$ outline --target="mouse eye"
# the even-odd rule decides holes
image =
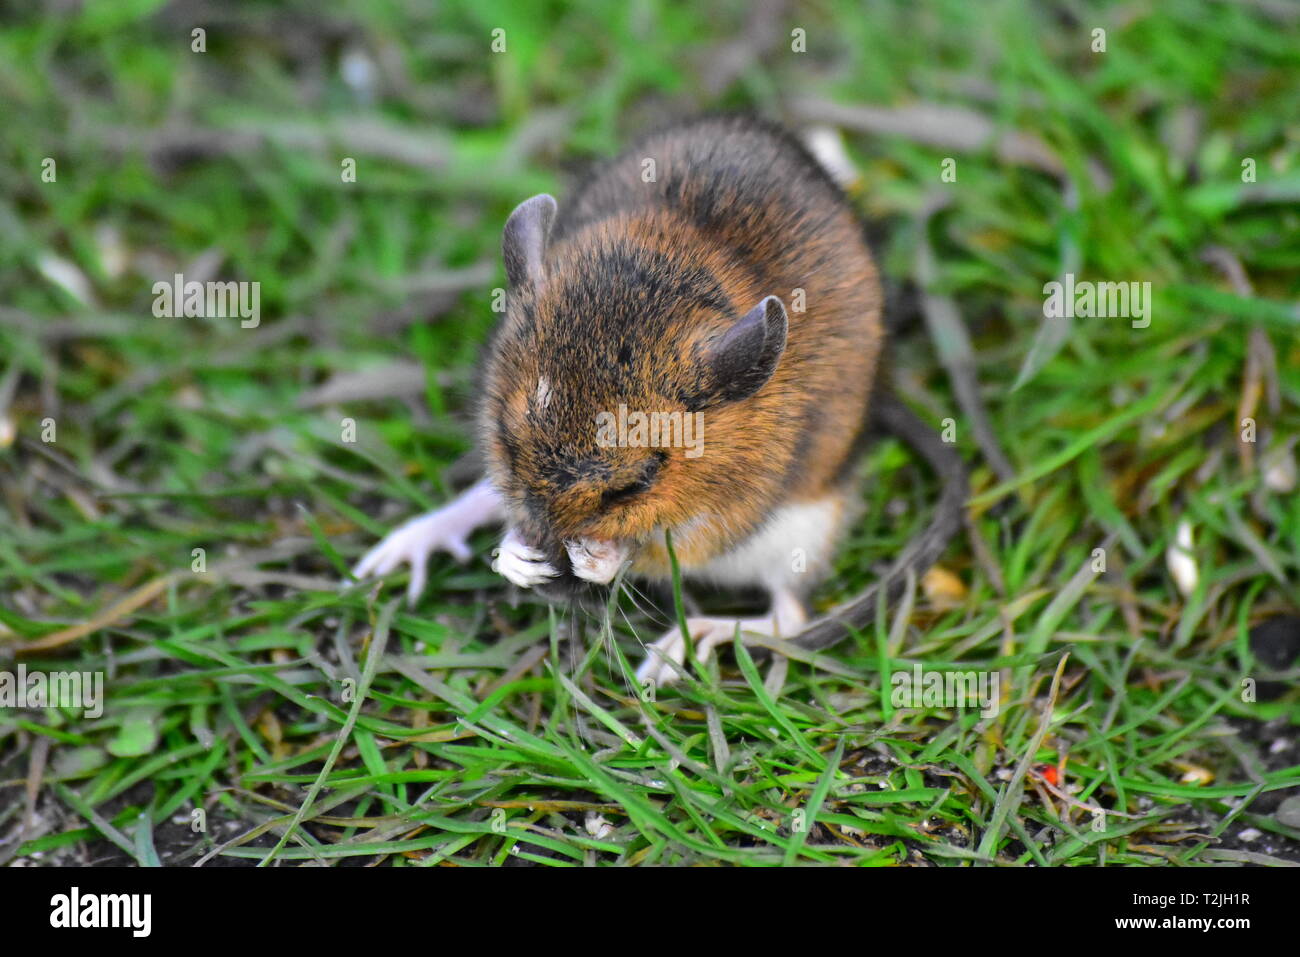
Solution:
[[[620,487],[608,489],[602,492],[602,506],[606,507],[623,503],[650,489],[653,485],[663,464],[667,458],[667,453],[658,451],[644,462],[640,476],[635,481]]]

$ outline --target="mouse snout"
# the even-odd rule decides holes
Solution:
[[[612,581],[629,556],[629,548],[616,542],[589,538],[565,541],[565,547],[569,557],[573,574],[586,581],[599,584],[607,584]]]

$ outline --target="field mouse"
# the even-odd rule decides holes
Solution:
[[[467,535],[489,521],[507,526],[492,567],[516,585],[554,594],[611,582],[623,566],[635,577],[666,582],[671,576],[666,530],[684,577],[729,586],[760,586],[772,601],[766,615],[738,620],[742,632],[797,640],[820,649],[870,620],[879,588],[810,625],[804,600],[829,571],[837,543],[857,512],[856,466],[884,342],[881,287],[859,220],[836,183],[798,140],[775,125],[745,116],[695,119],[654,133],[595,171],[561,206],[549,195],[536,196],[517,206],[504,227],[503,254],[509,284],[505,314],[486,349],[478,407],[478,443],[488,475],[456,500],[397,529],[366,555],[353,571],[359,579],[411,564],[409,599],[423,589],[429,553],[441,548],[463,562],[471,556]],[[961,459],[895,399],[876,397],[876,420],[912,443],[945,478],[945,494],[933,521],[888,579],[897,588],[905,570],[924,571],[959,527],[966,485]],[[675,627],[651,645],[636,677],[665,685],[679,676],[687,645]],[[699,659],[735,635],[738,619],[699,617],[687,622]]]

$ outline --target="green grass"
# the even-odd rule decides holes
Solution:
[[[1300,92],[1296,18],[1246,3],[1077,4],[825,3],[785,11],[768,47],[720,73],[750,5],[449,3],[235,5],[198,24],[159,2],[101,2],[0,27],[0,421],[0,580],[0,668],[106,671],[105,713],[0,710],[0,861],[47,862],[502,864],[731,863],[1154,865],[1300,861],[1300,831],[1276,808],[1300,786],[1297,691],[1243,701],[1241,679],[1267,676],[1252,654],[1251,627],[1300,606],[1300,496],[1268,489],[1260,469],[1300,436]],[[645,702],[630,683],[641,645],[672,623],[671,602],[652,617],[622,592],[608,615],[577,616],[509,590],[488,568],[489,533],[468,567],[437,557],[420,606],[405,609],[398,582],[338,587],[344,569],[390,525],[449,496],[448,466],[468,450],[471,366],[493,320],[500,226],[514,203],[545,188],[563,197],[571,173],[653,122],[707,108],[750,108],[792,120],[800,96],[846,104],[958,106],[1040,139],[1062,163],[1065,177],[923,136],[844,133],[862,178],[852,195],[875,229],[899,333],[892,358],[899,392],[934,421],[951,416],[972,473],[971,529],[941,563],[963,586],[950,605],[921,588],[854,640],[808,663],[730,649],[691,682]],[[865,459],[864,512],[817,601],[825,605],[866,586],[927,517],[936,484],[895,441],[881,442]],[[931,290],[958,305],[991,424],[1015,475],[998,477],[980,454],[938,354],[963,342],[929,338],[908,289],[923,242],[935,256]],[[1070,270],[1085,279],[1153,283],[1152,324],[1078,318],[1064,330],[1043,320],[1043,284]],[[153,317],[151,283],[208,268],[215,278],[260,281],[262,323]],[[891,706],[887,673],[913,665],[998,672],[1005,698],[998,713]],[[1193,525],[1199,585],[1184,598],[1165,565],[1181,520]],[[363,51],[377,76],[372,93],[344,83],[340,63]],[[1211,245],[1231,251],[1252,286],[1237,289],[1203,256]],[[88,302],[62,287],[54,256],[85,278]],[[950,201],[925,228],[920,216],[938,190]],[[1258,422],[1257,443],[1238,442],[1241,414]],[[806,29],[808,53],[789,52],[792,28]],[[190,52],[193,27],[207,28],[207,53]],[[1277,372],[1248,358],[1266,340]],[[346,375],[344,399],[313,391]],[[506,29],[506,53],[487,52],[495,27]],[[343,157],[357,160],[356,183],[340,181]],[[1107,29],[1107,51],[1091,52],[1093,27]],[[1058,763],[1066,799],[1043,782]],[[940,181],[944,158],[956,158],[957,182]]]

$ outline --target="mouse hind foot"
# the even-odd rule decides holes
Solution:
[[[743,642],[747,633],[773,637],[793,637],[808,620],[807,612],[793,589],[773,589],[771,608],[767,615],[753,618],[722,618],[696,617],[687,619],[687,628],[694,644],[696,660],[703,664],[707,661],[716,647],[731,641],[739,626]],[[674,683],[685,674],[686,642],[679,627],[674,627],[646,648],[647,657],[637,669],[636,678],[643,685],[650,681],[660,688]]]
[[[427,582],[427,566],[429,555],[436,550],[446,551],[463,564],[473,555],[467,539],[477,528],[502,520],[506,511],[498,493],[487,480],[482,480],[443,507],[411,520],[392,531],[378,544],[369,550],[353,568],[352,575],[358,579],[385,576],[404,563],[410,565],[411,575],[407,592],[408,605],[414,605]]]

